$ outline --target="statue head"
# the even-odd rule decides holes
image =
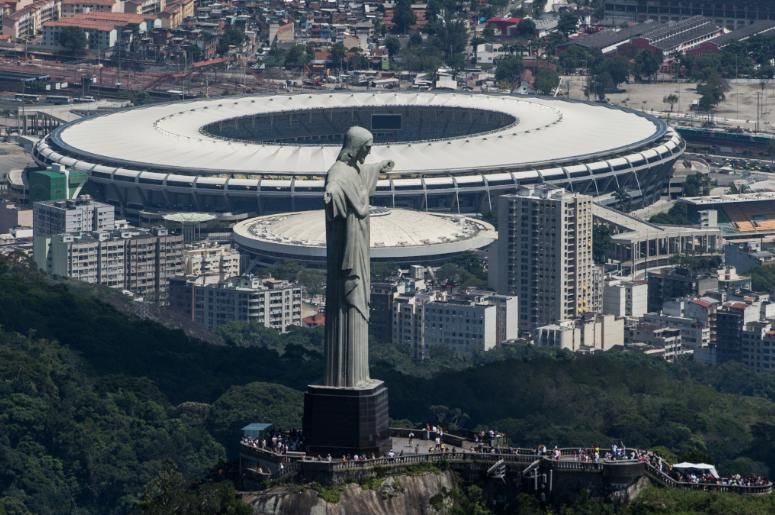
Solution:
[[[337,160],[347,162],[348,164],[363,163],[370,152],[373,141],[373,135],[367,129],[357,126],[349,128],[344,137],[344,143]]]

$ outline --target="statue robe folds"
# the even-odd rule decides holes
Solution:
[[[369,196],[375,191],[380,166],[361,164],[352,165],[338,160],[328,172],[324,197],[325,202],[327,255],[327,272],[325,341],[327,365],[325,382],[327,386],[342,387],[360,387],[370,384],[368,358],[368,333],[370,293],[370,271],[369,252],[370,238],[369,215]]]

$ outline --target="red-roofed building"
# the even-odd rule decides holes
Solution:
[[[510,35],[512,30],[514,30],[521,20],[521,18],[511,17],[492,17],[486,21],[486,24],[493,27],[499,34],[499,35],[506,36]]]
[[[303,318],[302,322],[305,327],[321,327],[325,326],[325,313],[317,313],[316,314]]]
[[[141,15],[118,12],[86,12],[56,21],[49,21],[43,25],[43,45],[50,48],[60,48],[59,40],[61,29],[67,27],[74,27],[82,29],[86,35],[88,49],[97,51],[112,48],[118,40],[118,31],[126,27],[137,28],[139,32],[145,32],[152,21]]]
[[[78,28],[84,31],[87,40],[86,45],[87,49],[95,50],[111,48],[115,45],[117,38],[117,30],[115,25],[110,22],[84,19],[75,16],[56,21],[50,21],[45,23],[43,27],[43,45],[50,48],[61,49],[60,38],[61,30],[65,28]]]

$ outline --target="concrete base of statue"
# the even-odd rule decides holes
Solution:
[[[389,433],[388,390],[382,381],[372,379],[370,383],[362,387],[342,388],[317,385],[309,385],[304,398],[303,432],[307,454],[338,457],[345,455],[369,455],[382,456],[391,449],[391,442]]]

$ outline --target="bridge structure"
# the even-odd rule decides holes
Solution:
[[[268,482],[290,480],[328,484],[351,482],[362,482],[371,478],[411,471],[427,466],[456,471],[465,481],[491,481],[510,485],[520,490],[537,494],[545,498],[564,497],[585,490],[600,496],[626,493],[644,478],[662,487],[679,489],[738,493],[744,495],[768,495],[772,493],[772,485],[770,481],[754,485],[732,484],[725,482],[708,483],[679,481],[665,472],[670,466],[665,460],[657,457],[657,464],[641,459],[586,459],[581,456],[593,456],[596,449],[582,448],[561,448],[548,453],[541,453],[532,448],[498,447],[483,449],[476,442],[461,436],[446,434],[440,436],[445,449],[436,451],[434,441],[424,439],[425,431],[397,428],[390,428],[394,451],[383,457],[342,460],[289,451],[281,453],[242,442],[240,456],[240,467],[242,486],[247,489],[259,488]],[[421,435],[411,440],[409,435],[413,431]]]

